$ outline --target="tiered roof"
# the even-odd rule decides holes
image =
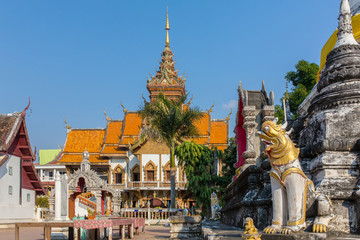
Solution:
[[[137,148],[143,146],[140,142],[140,132],[143,121],[141,117],[135,112],[131,112],[125,111],[125,115],[123,120],[109,120],[107,123],[106,129],[72,129],[68,132],[64,149],[60,155],[57,163],[68,165],[79,165],[82,160],[82,154],[85,149],[90,153],[90,162],[96,164],[107,164],[108,158],[118,156],[127,158],[127,151],[131,150],[135,147]],[[199,131],[199,137],[190,139],[194,142],[223,150],[226,148],[228,140],[228,118],[219,120],[215,119],[211,119],[211,110],[204,112],[204,117],[195,124]]]
[[[147,84],[147,88],[150,94],[150,101],[153,102],[158,94],[162,93],[166,96],[171,99],[181,96],[185,94],[185,76],[178,76],[178,70],[175,70],[175,62],[173,59],[173,54],[170,48],[169,39],[169,31],[170,29],[168,15],[167,13],[167,20],[165,28],[167,32],[166,35],[166,40],[165,49],[162,54],[159,70],[157,71],[155,76],[151,76],[151,78],[148,78]]]

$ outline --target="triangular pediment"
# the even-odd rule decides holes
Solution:
[[[135,149],[133,151],[134,154],[169,154],[170,152],[170,151],[166,144],[162,142],[158,142],[153,140],[145,140],[143,144],[140,145]]]

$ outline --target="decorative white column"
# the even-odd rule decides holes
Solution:
[[[255,112],[256,111],[255,106],[245,106],[243,110],[242,114],[244,118],[243,128],[246,132],[246,150],[247,151],[243,152],[243,156],[245,159],[245,165],[252,165],[256,164],[256,154],[254,144],[255,136],[256,128],[255,130],[256,124],[255,119],[256,121]]]
[[[61,181],[59,172],[58,171],[55,177],[55,220],[61,220]]]
[[[66,184],[66,204],[65,202],[66,210],[66,220],[69,220],[69,192],[68,177],[66,173],[65,172],[65,177],[64,175],[65,181],[64,181]]]
[[[95,191],[94,196],[95,194],[96,202],[96,212],[97,214],[101,214],[101,206],[102,192],[100,191]]]

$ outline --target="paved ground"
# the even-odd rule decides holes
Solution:
[[[165,239],[169,239],[170,237],[170,227],[158,226],[146,226],[145,228],[145,232],[138,235],[135,235],[134,240],[146,240]],[[20,240],[42,240],[43,238],[43,229],[41,228],[20,228]],[[13,227],[12,229],[0,229],[0,240],[11,240],[15,239],[15,235]],[[114,231],[114,235],[113,239],[115,240],[120,239],[118,233],[118,229]]]

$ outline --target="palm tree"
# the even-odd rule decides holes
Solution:
[[[171,208],[175,208],[175,175],[176,171],[175,160],[175,147],[181,144],[182,141],[190,137],[197,136],[198,132],[194,122],[202,118],[203,114],[198,107],[191,108],[189,103],[187,106],[185,103],[187,95],[182,96],[175,100],[173,99],[169,99],[163,94],[159,94],[156,101],[149,103],[144,101],[144,104],[139,111],[139,114],[144,118],[146,118],[146,123],[142,130],[142,138],[149,138],[164,142],[169,147],[170,153],[170,165],[171,169],[170,171],[171,193]]]

